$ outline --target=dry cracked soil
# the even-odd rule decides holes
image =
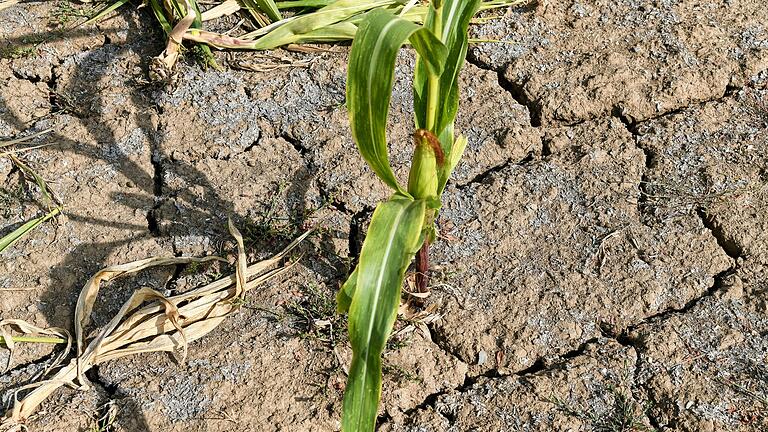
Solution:
[[[432,249],[434,272],[426,307],[434,313],[426,325],[397,324],[398,333],[384,355],[385,379],[379,429],[383,431],[768,431],[768,13],[762,0],[697,1],[693,0],[543,0],[504,12],[471,28],[473,38],[500,40],[471,46],[463,75],[458,129],[469,138],[469,148],[448,188],[438,223],[441,237]],[[251,259],[272,254],[309,225],[320,229],[302,248],[303,259],[289,274],[251,293],[243,308],[208,336],[193,343],[183,366],[164,354],[143,354],[100,365],[89,374],[95,388],[85,392],[64,387],[47,400],[28,426],[31,431],[87,431],[110,406],[118,412],[111,431],[337,431],[349,351],[343,319],[334,315],[334,295],[357,256],[372,209],[388,192],[356,154],[344,105],[347,46],[312,54],[281,51],[274,56],[216,53],[224,71],[205,70],[190,59],[179,65],[174,85],[158,88],[145,82],[149,59],[163,48],[148,12],[130,8],[99,24],[61,34],[62,2],[30,2],[0,11],[0,137],[15,137],[52,127],[46,146],[24,154],[66,207],[64,213],[0,255],[1,318],[22,318],[38,326],[70,326],[79,289],[101,267],[158,255],[230,254],[234,245],[226,232],[227,216],[244,230]],[[109,285],[96,305],[95,326],[105,324],[137,286],[148,286],[168,293],[183,291],[231,270],[227,265],[187,266],[145,272]],[[40,213],[39,189],[6,159],[0,158],[0,236]],[[405,175],[412,132],[410,78],[413,54],[405,51],[399,60],[390,126],[393,164],[398,175]],[[50,346],[23,345],[0,381],[3,409],[10,407],[14,392],[54,356]],[[267,71],[243,71],[244,66],[287,60],[294,65]]]

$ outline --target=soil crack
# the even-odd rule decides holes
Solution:
[[[478,174],[468,181],[456,184],[456,188],[459,190],[464,190],[473,185],[485,183],[492,175],[501,171],[511,166],[517,165],[518,166],[524,166],[534,161],[535,157],[533,153],[529,153],[524,159],[517,161],[509,159],[498,165],[492,167]]]
[[[164,168],[159,156],[153,148],[150,156],[153,169],[153,186],[154,204],[147,214],[147,228],[153,237],[160,237],[161,235],[159,224],[159,217],[158,215],[159,209],[164,201],[163,190],[163,182]]]
[[[455,393],[462,393],[467,391],[482,379],[502,379],[512,377],[525,377],[543,372],[556,370],[565,366],[570,360],[583,355],[587,352],[589,345],[599,342],[599,338],[595,337],[582,342],[577,348],[557,356],[552,359],[548,359],[541,357],[535,361],[533,365],[525,369],[512,373],[503,373],[498,369],[494,368],[477,375],[466,375],[463,383],[455,388],[443,390],[430,394],[419,404],[405,411],[406,416],[410,416],[418,411],[436,407],[437,402],[440,397]],[[435,343],[440,349],[460,360],[460,358],[440,344],[436,342]],[[450,413],[440,413],[452,422],[456,420],[450,417]]]
[[[698,303],[707,298],[713,296],[733,284],[733,279],[739,267],[736,263],[733,266],[721,272],[714,276],[714,283],[708,288],[706,292],[699,296],[690,300],[683,306],[679,308],[670,308],[660,312],[653,314],[634,324],[628,326],[620,332],[616,339],[623,338],[626,340],[633,331],[642,326],[652,321],[662,321],[673,315],[681,315],[686,313],[695,307]]]
[[[717,221],[714,216],[707,214],[706,209],[704,208],[699,208],[696,212],[702,223],[711,233],[722,250],[731,258],[737,261],[744,256],[743,248],[734,240],[727,237],[721,225]]]
[[[108,399],[113,399],[117,395],[118,389],[118,385],[114,383],[106,383],[101,377],[99,371],[99,365],[94,365],[87,371],[85,373],[86,378],[90,381],[90,383],[100,388],[107,395]]]
[[[542,113],[540,104],[535,101],[530,99],[525,93],[523,89],[523,85],[518,85],[508,80],[504,77],[504,68],[498,69],[492,68],[477,59],[470,51],[466,58],[467,62],[485,71],[496,73],[499,86],[511,95],[511,96],[519,105],[523,106],[528,110],[531,126],[536,128],[541,126],[541,119]]]
[[[373,209],[366,208],[352,215],[350,223],[349,236],[348,234],[349,244],[348,248],[349,250],[349,255],[354,269],[357,264],[361,251],[364,238],[365,238],[364,225],[373,212]]]
[[[153,206],[147,213],[147,229],[153,237],[161,237],[159,214],[159,210],[166,199],[164,192],[164,183],[165,169],[161,152],[155,138],[150,141],[150,162],[153,169],[152,175],[153,187]],[[155,137],[160,136],[161,129],[162,125],[160,123],[155,131]]]

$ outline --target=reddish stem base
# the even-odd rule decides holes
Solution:
[[[428,287],[429,278],[428,274],[429,270],[429,242],[425,241],[423,245],[416,255],[416,292],[420,293],[424,293],[428,292]]]

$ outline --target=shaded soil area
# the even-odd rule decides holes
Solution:
[[[448,187],[438,222],[440,240],[432,246],[433,275],[427,320],[400,319],[384,357],[385,382],[379,426],[384,431],[768,431],[768,21],[762,0],[718,2],[629,0],[577,2],[534,2],[472,27],[473,37],[501,42],[472,45],[462,77],[462,98],[456,129],[470,138],[467,152]],[[242,71],[243,63],[273,61],[254,53],[216,54],[225,71],[204,70],[191,59],[179,65],[174,85],[162,87],[146,82],[149,59],[164,47],[147,13],[129,9],[97,25],[60,34],[56,2],[32,2],[0,11],[0,138],[52,128],[45,147],[23,154],[65,205],[64,214],[0,254],[0,318],[21,318],[37,325],[71,327],[77,293],[90,276],[103,267],[153,256],[230,255],[235,245],[225,229],[228,216],[242,229],[251,259],[271,255],[310,226],[319,229],[302,247],[300,263],[285,276],[250,294],[240,311],[203,339],[191,344],[186,365],[160,354],[137,355],[101,365],[88,375],[96,386],[87,392],[64,388],[49,399],[28,426],[35,431],[88,430],[109,408],[118,410],[112,431],[337,431],[349,357],[344,318],[335,315],[334,294],[356,260],[373,207],[389,193],[359,157],[350,136],[345,102],[346,46],[319,53],[279,52],[295,66],[263,72]],[[230,266],[218,264],[166,267],[109,284],[95,306],[94,325],[104,325],[138,286],[175,294],[230,272]],[[398,61],[389,133],[394,171],[404,178],[411,154],[413,53],[405,50]],[[42,212],[38,188],[5,158],[0,158],[0,236]],[[3,408],[11,406],[14,390],[24,384],[54,356],[51,346],[22,345],[0,383]]]

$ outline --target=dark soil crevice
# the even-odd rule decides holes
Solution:
[[[636,342],[632,339],[631,334],[637,329],[653,321],[663,321],[673,315],[681,315],[687,313],[705,299],[712,296],[730,286],[738,268],[738,264],[734,264],[733,266],[721,272],[714,276],[714,282],[710,288],[708,288],[706,292],[699,296],[690,300],[680,308],[670,308],[660,312],[653,314],[634,324],[629,325],[612,337],[624,345],[632,345]]]
[[[623,331],[620,335],[607,335],[623,346],[634,350],[636,358],[631,378],[630,387],[632,395],[636,402],[641,402],[645,403],[645,407],[643,414],[655,431],[659,431],[663,430],[661,421],[654,416],[651,409],[656,403],[651,396],[652,393],[645,383],[639,381],[642,369],[643,357],[641,353],[642,341],[633,338]],[[606,333],[601,326],[601,333]]]
[[[459,353],[455,350],[451,348],[450,344],[447,343],[447,337],[436,329],[434,324],[428,324],[427,327],[430,333],[431,340],[432,340],[435,346],[448,355],[462,362],[467,364],[471,364],[471,359],[466,359]]]
[[[190,266],[187,264],[176,264],[174,267],[174,271],[172,275],[166,281],[163,287],[166,290],[170,290],[175,288],[178,281],[182,276],[184,272]],[[182,254],[174,250],[174,256],[180,257]]]
[[[536,360],[532,365],[525,369],[516,372],[509,375],[523,377],[536,374],[544,371],[555,370],[564,366],[568,360],[584,355],[589,345],[598,342],[598,338],[594,337],[584,341],[575,349],[573,349],[557,356],[552,359],[542,357]]]
[[[118,385],[115,383],[108,383],[101,379],[99,372],[99,365],[94,365],[87,371],[85,373],[86,378],[93,384],[97,386],[103,390],[110,399],[117,395],[118,389]]]
[[[733,239],[727,237],[721,225],[714,216],[707,213],[706,209],[700,207],[696,212],[702,223],[711,233],[723,251],[730,257],[735,260],[743,258],[744,254],[743,248]]]
[[[467,57],[468,62],[481,69],[497,73],[499,85],[510,94],[517,103],[527,108],[530,114],[531,126],[537,128],[543,126],[542,118],[543,114],[541,104],[527,95],[524,88],[526,83],[515,83],[505,78],[505,68],[492,68],[477,59],[470,50]],[[609,116],[619,118],[633,135],[639,135],[638,128],[642,123],[673,115],[679,114],[691,108],[704,105],[713,102],[717,102],[734,96],[743,88],[731,86],[726,86],[721,95],[672,109],[661,112],[653,116],[639,120],[634,119],[624,114],[620,106],[614,106]],[[572,122],[553,120],[546,126],[557,127],[575,126],[588,121],[594,121],[606,117],[598,115]]]
[[[66,104],[58,93],[58,82],[59,76],[56,70],[64,61],[64,59],[58,59],[58,64],[51,65],[49,69],[50,75],[50,79],[44,80],[38,76],[25,76],[16,69],[12,69],[12,74],[15,79],[29,82],[33,84],[44,83],[48,89],[48,100],[50,107],[49,114],[55,114],[55,113],[67,110]]]
[[[643,124],[652,121],[684,113],[684,112],[693,108],[701,107],[707,104],[715,102],[721,102],[727,99],[735,97],[742,88],[738,87],[727,86],[723,90],[722,95],[699,101],[696,101],[683,106],[658,113],[657,114],[640,120],[624,119],[624,116],[616,116],[622,118],[622,121],[629,125],[628,128],[633,135],[642,135],[639,131],[639,127]],[[614,108],[614,115],[615,117],[616,108]]]
[[[611,116],[616,118],[620,120],[622,124],[623,124],[630,134],[632,134],[635,138],[640,135],[637,128],[637,124],[632,121],[631,119],[624,115],[620,107],[614,107],[612,111]]]
[[[309,149],[302,145],[300,141],[288,133],[281,133],[280,138],[291,144],[298,153],[304,157],[309,153]]]
[[[651,425],[655,431],[662,431],[665,429],[662,425],[660,420],[656,418],[656,417],[650,409],[650,408],[645,410],[645,417]],[[651,399],[647,401],[653,405],[657,403]]]
[[[657,161],[658,157],[652,150],[641,145],[639,140],[640,134],[636,123],[632,123],[628,118],[618,113],[614,116],[618,118],[627,130],[632,136],[632,140],[636,148],[640,150],[644,156],[644,167],[638,187],[637,208],[641,223],[647,226],[652,227],[654,219],[649,198],[651,194],[649,188],[651,181],[649,172],[657,166]]]
[[[598,342],[598,338],[592,338],[583,342],[575,349],[558,356],[553,360],[547,360],[543,358],[539,358],[528,368],[509,374],[503,374],[497,369],[490,369],[480,374],[475,375],[467,374],[462,384],[452,389],[444,390],[428,395],[420,404],[405,411],[406,416],[411,416],[417,411],[426,409],[430,407],[434,409],[439,398],[452,393],[462,393],[468,390],[482,379],[501,379],[509,377],[525,377],[531,375],[564,367],[568,360],[578,357],[585,354],[589,345]],[[435,341],[435,344],[442,350],[452,356],[462,360],[457,354],[447,350],[445,346]],[[440,414],[444,416],[451,422],[456,421],[449,413],[441,412]]]
[[[492,175],[501,171],[512,165],[524,166],[534,161],[535,157],[533,153],[529,153],[525,158],[519,161],[516,161],[509,159],[498,165],[492,167],[478,174],[468,181],[456,184],[457,189],[463,190],[473,185],[485,183]]]
[[[261,136],[260,135],[258,139],[254,141],[243,149],[243,153],[247,153],[251,151],[257,146],[258,146],[261,140]]]
[[[377,417],[376,421],[375,430],[379,430],[381,426],[382,426],[393,419],[392,418],[389,414],[385,412]]]
[[[529,112],[531,126],[537,128],[542,126],[542,110],[539,102],[530,99],[525,92],[522,85],[514,83],[506,79],[503,72],[497,72],[498,76],[499,85],[510,94],[517,103],[527,108]]]
[[[357,263],[365,236],[364,227],[365,222],[369,219],[373,212],[373,209],[368,209],[366,208],[354,214],[351,219],[348,238],[349,242],[349,256],[351,259],[352,269]]]
[[[642,370],[644,342],[633,335],[635,330],[649,323],[663,321],[671,316],[686,314],[695,307],[703,300],[716,294],[732,284],[732,280],[738,268],[738,262],[731,267],[715,275],[713,284],[704,294],[689,301],[681,308],[671,308],[649,316],[638,322],[630,325],[618,332],[614,332],[609,326],[601,324],[599,327],[602,335],[615,340],[623,346],[631,348],[636,352],[636,360],[632,380],[632,390],[634,398],[638,401],[644,401],[648,403],[644,413],[654,430],[661,431],[665,427],[674,427],[674,424],[665,425],[651,413],[651,409],[657,402],[653,399],[651,390],[643,383],[638,381]]]
[[[149,231],[153,237],[160,237],[161,235],[159,227],[158,211],[164,200],[163,191],[163,184],[164,168],[160,158],[155,149],[151,149],[152,154],[150,156],[153,169],[153,173],[152,177],[153,181],[154,206],[147,212],[147,226]]]
[[[56,67],[51,67],[51,78],[46,83],[49,93],[49,99],[50,109],[51,113],[57,112],[61,109],[58,105],[58,95],[57,91],[58,87],[58,81],[59,77],[57,73]]]
[[[465,61],[483,70],[489,71],[497,74],[498,83],[500,87],[510,94],[515,101],[520,105],[526,107],[529,113],[530,121],[532,127],[541,127],[541,107],[536,101],[530,100],[523,90],[523,85],[519,85],[507,80],[504,74],[504,69],[491,68],[487,65],[477,59],[470,50]]]
[[[164,192],[164,179],[165,169],[158,145],[155,140],[151,140],[150,151],[150,162],[153,169],[152,175],[154,203],[152,208],[147,213],[147,228],[153,237],[160,237],[161,235],[159,224],[158,211],[165,199]],[[156,134],[161,131],[157,130]]]
[[[475,384],[482,378],[488,378],[492,379],[506,377],[493,368],[480,375],[473,376],[467,375],[462,384],[452,389],[443,390],[429,395],[419,404],[405,411],[405,416],[410,416],[418,411],[436,407],[436,403],[440,397],[453,393],[461,393],[466,391]],[[449,421],[454,422],[455,418],[448,413],[441,413],[440,414],[446,417]]]
[[[159,225],[156,208],[152,208],[147,214],[147,228],[150,233],[153,237],[159,237],[161,236],[159,228]]]
[[[13,73],[14,78],[19,79],[17,80],[27,81],[33,84],[36,84],[42,81],[39,77],[27,77],[22,75],[16,70],[12,70],[12,75]]]

